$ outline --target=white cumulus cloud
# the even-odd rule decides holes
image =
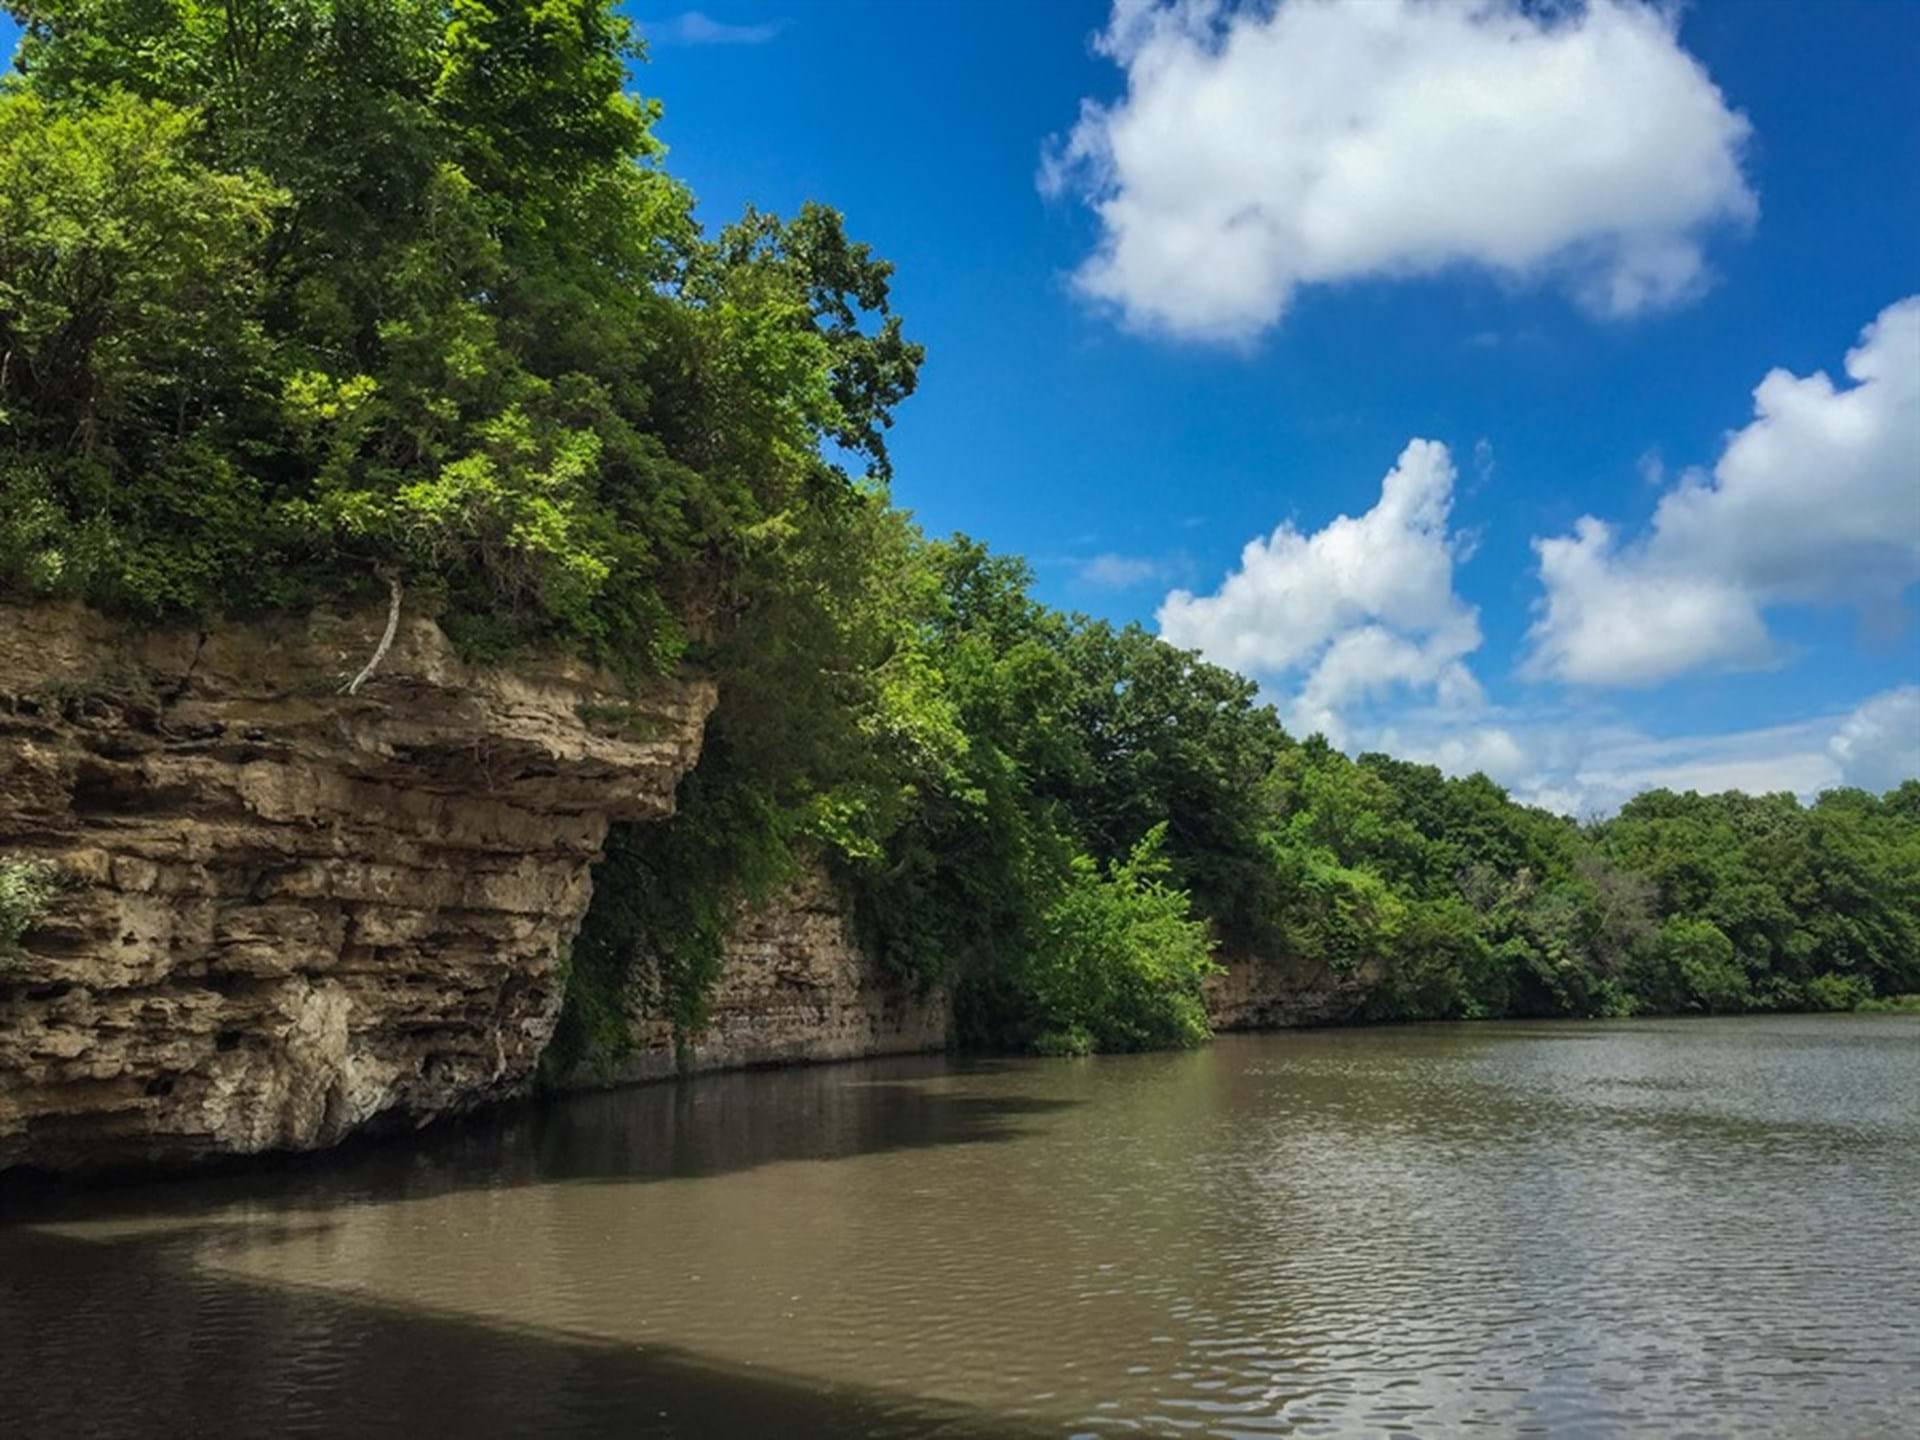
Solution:
[[[1920,580],[1920,295],[1883,310],[1845,359],[1849,385],[1839,387],[1822,371],[1804,378],[1776,368],[1755,388],[1755,419],[1730,437],[1711,475],[1691,471],[1662,497],[1647,533],[1623,545],[1614,528],[1590,516],[1580,520],[1571,535],[1534,541],[1545,591],[1528,667],[1532,673],[1586,685],[1648,685],[1697,668],[1763,665],[1774,651],[1763,613],[1784,604],[1853,603],[1877,620],[1898,614],[1904,589]]]
[[[1853,711],[1829,741],[1828,751],[1844,784],[1882,793],[1909,779],[1920,778],[1920,686],[1909,685],[1876,697]]]
[[[1075,276],[1083,293],[1115,306],[1132,326],[1203,340],[1245,340],[1278,321],[1298,287],[1375,276],[1419,275],[1466,263],[1517,279],[1559,276],[1591,311],[1618,316],[1685,298],[1704,281],[1703,232],[1720,222],[1750,223],[1758,207],[1740,166],[1749,126],[1676,37],[1676,8],[1625,0],[1541,8],[1506,0],[1285,0],[1263,6],[1219,0],[1118,0],[1095,46],[1126,72],[1126,94],[1108,105],[1084,100],[1077,125],[1048,147],[1040,173],[1043,192],[1079,194],[1100,219],[1099,246]]]
[[[1481,703],[1481,691],[1463,659],[1481,644],[1477,612],[1454,593],[1453,572],[1459,541],[1448,529],[1456,472],[1446,445],[1418,438],[1409,443],[1384,481],[1378,502],[1361,517],[1340,516],[1310,535],[1286,523],[1243,547],[1239,565],[1211,596],[1173,590],[1156,613],[1163,638],[1244,674],[1275,682],[1297,677],[1300,685],[1287,714],[1295,729],[1343,738],[1342,709],[1400,689],[1428,693],[1445,710],[1466,711]]]

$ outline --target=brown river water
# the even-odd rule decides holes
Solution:
[[[1407,1027],[1224,1038],[1200,1053],[1078,1061],[896,1061],[728,1076],[507,1110],[410,1138],[262,1171],[76,1193],[0,1192],[0,1436],[957,1436],[1584,1435],[1883,1436],[1920,1434],[1920,1018],[1852,1016]]]

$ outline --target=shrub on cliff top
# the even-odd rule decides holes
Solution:
[[[69,594],[148,617],[303,604],[391,573],[456,614],[479,613],[524,635],[574,636],[616,661],[671,661],[688,597],[721,595],[789,514],[818,506],[851,483],[823,448],[884,473],[890,408],[913,388],[919,356],[888,312],[888,266],[846,238],[836,213],[810,205],[791,223],[752,213],[711,242],[700,237],[687,190],[660,168],[656,104],[625,93],[628,63],[640,55],[627,21],[601,0],[22,0],[19,72],[0,101],[0,482],[0,588]]]

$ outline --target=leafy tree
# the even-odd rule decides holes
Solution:
[[[1034,951],[1020,967],[1016,983],[1023,992],[1029,1021],[1038,1030],[1032,1043],[1043,1053],[1136,1050],[1195,1045],[1209,1035],[1201,985],[1213,969],[1206,923],[1190,917],[1188,896],[1166,883],[1170,868],[1162,852],[1166,831],[1163,824],[1149,831],[1126,858],[1102,871],[1088,855],[1074,856],[1068,885],[1046,913]]]

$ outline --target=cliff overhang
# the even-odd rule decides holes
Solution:
[[[78,606],[0,604],[0,857],[53,862],[61,881],[54,903],[15,953],[0,956],[0,1167],[95,1168],[328,1146],[372,1123],[414,1124],[519,1092],[527,1084],[559,1014],[566,952],[590,899],[590,873],[611,823],[666,818],[680,777],[696,762],[715,687],[704,677],[664,678],[635,688],[571,655],[529,655],[501,668],[467,665],[431,618],[405,619],[376,676],[352,696],[341,689],[372,652],[387,622],[384,608],[184,629],[134,630]]]

